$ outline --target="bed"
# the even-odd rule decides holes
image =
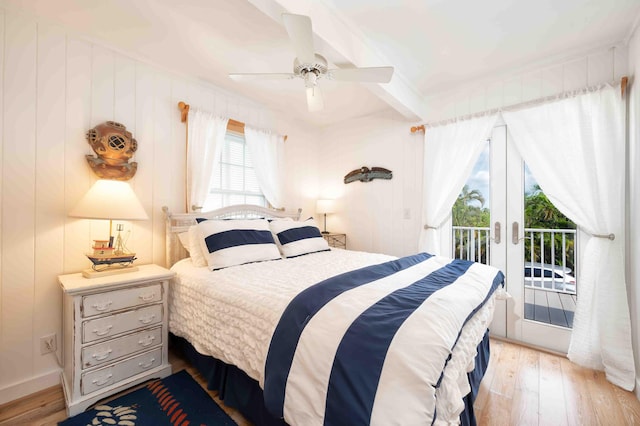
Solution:
[[[258,425],[365,424],[476,424],[472,405],[489,358],[488,326],[492,319],[496,289],[502,285],[503,275],[493,267],[421,253],[397,259],[392,256],[328,248],[313,220],[299,221],[300,212],[287,212],[246,205],[229,207],[208,213],[174,214],[165,209],[167,228],[167,263],[178,274],[169,291],[169,327],[175,347],[180,347],[229,407],[237,407],[247,419]],[[229,238],[244,242],[231,244]],[[273,246],[264,242],[271,237]]]

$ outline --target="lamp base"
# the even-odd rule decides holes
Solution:
[[[321,234],[330,234],[330,232],[328,231],[321,231]]]
[[[82,271],[82,276],[89,279],[107,276],[125,273],[134,272],[138,270],[138,266],[127,266],[125,267],[119,267],[107,268],[100,271],[96,271],[90,268],[86,269]]]

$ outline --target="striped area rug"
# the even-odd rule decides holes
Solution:
[[[185,369],[166,378],[149,382],[146,386],[82,413],[81,413],[58,424],[62,426],[108,425],[131,426],[152,426],[169,425],[184,426],[191,425],[232,426],[236,424],[210,397],[190,375]]]

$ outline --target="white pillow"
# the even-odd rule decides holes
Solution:
[[[191,259],[193,265],[199,267],[206,267],[207,263],[199,243],[199,235],[197,229],[197,225],[193,225],[189,227],[188,231],[182,232],[177,235],[184,249],[188,252]]]
[[[269,223],[264,219],[255,219],[253,220],[209,220],[203,221],[197,225],[198,241],[209,268],[214,270],[236,265],[261,261],[282,259],[269,228]]]
[[[291,221],[271,221],[270,228],[275,237],[278,247],[283,255],[288,258],[316,252],[330,250],[327,242],[322,236],[314,219],[311,218],[303,222]]]
[[[185,250],[186,249],[189,253],[191,248],[190,246],[189,233],[190,232],[186,231],[177,234],[178,238]]]
[[[290,217],[286,217],[282,218],[276,218],[266,219],[270,222],[277,221],[292,221],[294,220]]]
[[[205,255],[202,250],[200,243],[200,236],[198,230],[197,225],[192,225],[189,229],[188,233],[189,235],[189,246],[188,250],[192,261],[192,264],[197,267],[204,267],[208,266],[207,261]]]

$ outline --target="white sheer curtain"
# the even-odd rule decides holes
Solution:
[[[425,129],[424,160],[423,203],[422,213],[423,225],[421,232],[419,246],[420,250],[435,254],[441,254],[440,228],[444,226],[451,213],[452,206],[470,173],[474,164],[483,148],[482,141],[488,138],[496,119],[496,115],[490,115]]]
[[[619,89],[608,86],[601,90],[555,101],[512,112],[504,111],[503,116],[514,143],[543,191],[560,211],[591,235],[585,245],[579,264],[578,296],[568,357],[573,361],[584,366],[605,371],[608,380],[624,389],[633,390],[635,382],[635,371],[632,348],[630,320],[626,289],[624,255],[625,234],[624,225],[625,197],[625,144],[623,106]],[[615,236],[613,240],[606,237],[611,234]]]
[[[189,211],[196,211],[201,209],[207,197],[214,167],[220,156],[228,122],[228,118],[218,117],[211,113],[192,108],[188,115],[187,185],[187,204]]]
[[[259,130],[245,126],[245,140],[253,161],[253,165],[260,188],[269,203],[275,208],[279,208],[283,207],[284,179],[285,159],[284,161],[284,137],[280,135],[267,131]]]

